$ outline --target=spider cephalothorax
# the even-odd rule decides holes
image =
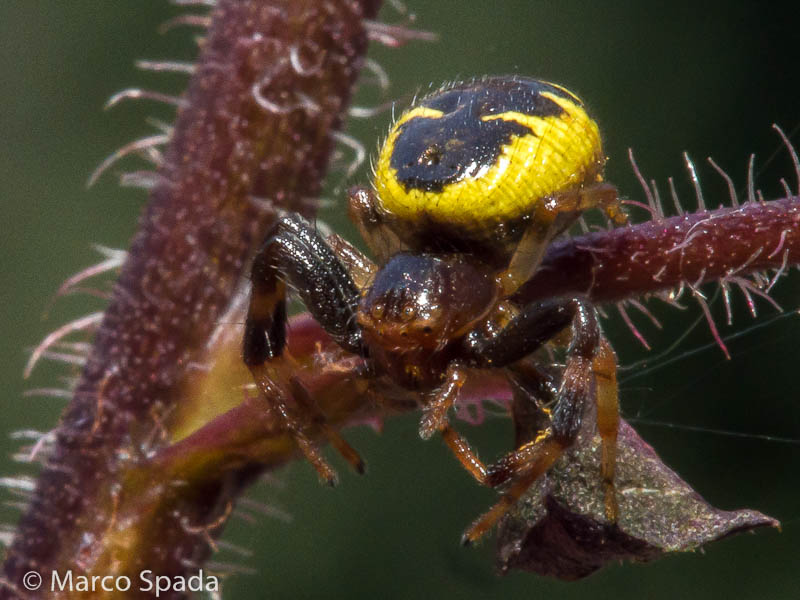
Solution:
[[[466,260],[463,255],[439,256],[431,254],[411,254],[403,252],[393,256],[377,274],[365,292],[358,309],[357,320],[362,330],[364,344],[370,357],[380,362],[383,369],[390,370],[396,380],[408,386],[429,387],[437,385],[447,364],[463,353],[460,342],[477,321],[486,315],[496,301],[498,287],[490,268],[479,262]]]
[[[292,283],[308,309],[341,347],[364,357],[373,374],[420,393],[423,415],[419,432],[426,439],[438,431],[459,460],[478,481],[492,487],[508,483],[508,490],[498,504],[466,531],[465,542],[479,538],[576,439],[586,402],[597,402],[599,430],[604,442],[602,474],[606,487],[606,514],[611,521],[617,517],[613,484],[614,452],[618,419],[614,355],[600,333],[593,307],[582,297],[553,298],[524,305],[515,304],[511,296],[534,274],[549,243],[588,208],[601,207],[615,220],[622,220],[615,189],[601,181],[603,158],[598,128],[577,97],[557,85],[519,77],[494,77],[448,86],[423,99],[397,120],[379,154],[373,192],[359,187],[350,193],[350,214],[379,263],[375,265],[334,235],[326,241],[301,216],[282,217],[255,258],[252,273],[253,285],[244,341],[244,358],[263,394],[323,478],[332,483],[335,476],[308,433],[309,424],[325,419],[315,407],[294,401],[281,387],[270,362],[282,353],[285,340],[285,281]],[[447,413],[467,378],[475,369],[502,369],[524,389],[549,390],[550,422],[537,439],[514,450],[487,469],[465,441],[448,423]],[[539,383],[536,352],[545,344],[566,348],[566,364],[555,387]],[[363,466],[357,454],[329,427],[323,432],[359,470]]]

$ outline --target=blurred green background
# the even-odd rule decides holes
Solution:
[[[650,366],[626,369],[621,392],[625,414],[663,423],[637,427],[669,464],[710,501],[723,508],[752,507],[783,520],[783,532],[766,531],[717,543],[703,553],[674,556],[648,566],[614,566],[582,582],[567,584],[521,573],[499,578],[493,572],[492,541],[470,550],[458,546],[461,530],[493,501],[493,492],[478,488],[437,441],[421,442],[413,416],[389,422],[382,436],[365,429],[349,431],[347,437],[368,461],[368,476],[355,477],[333,456],[343,481],[336,491],[320,487],[310,465],[298,463],[275,475],[281,483],[260,484],[250,495],[291,514],[292,522],[262,516],[258,525],[232,518],[224,539],[252,552],[245,558],[226,548],[214,559],[253,571],[226,580],[225,598],[345,597],[350,598],[486,597],[749,598],[796,598],[800,579],[800,407],[797,400],[799,318],[775,319],[775,310],[759,300],[759,318],[753,321],[737,292],[733,327],[726,326],[719,298],[712,306],[731,350],[731,362],[712,346],[707,326],[701,322],[673,351],[668,348],[701,316],[698,306],[687,299],[685,311],[650,303],[665,325],[662,333],[633,315],[655,350],[647,353],[612,313],[605,327],[625,366],[647,358]],[[780,193],[780,176],[795,184],[792,166],[770,126],[774,122],[795,133],[799,126],[796,18],[756,2],[623,3],[442,0],[409,3],[419,27],[441,33],[438,44],[415,43],[402,49],[373,48],[371,56],[387,69],[392,83],[388,97],[404,97],[449,79],[489,73],[521,73],[560,82],[585,98],[605,134],[609,178],[630,198],[643,199],[626,159],[627,148],[634,147],[640,168],[666,192],[666,177],[675,176],[685,207],[696,206],[680,155],[686,150],[697,162],[708,205],[727,202],[726,186],[704,161],[709,154],[730,173],[743,192],[748,156],[756,152],[757,183],[768,198]],[[143,120],[148,116],[170,120],[170,110],[148,103],[124,103],[110,113],[101,111],[106,98],[129,85],[178,93],[184,77],[137,72],[135,59],[191,59],[194,31],[183,29],[159,36],[157,25],[181,11],[162,0],[3,0],[0,4],[0,205],[2,209],[2,290],[0,340],[3,389],[0,403],[4,432],[53,426],[62,407],[58,400],[21,397],[26,388],[55,385],[65,369],[44,363],[28,382],[21,379],[28,350],[57,325],[103,305],[99,300],[69,296],[49,305],[63,279],[98,260],[89,243],[126,247],[145,194],[115,186],[116,168],[88,192],[84,185],[91,170],[119,145],[153,131]],[[510,444],[509,422],[494,416],[478,429],[459,426],[490,457]],[[372,151],[388,127],[389,113],[351,124],[349,130]],[[799,307],[797,273],[778,284],[774,297],[790,313]],[[332,172],[326,196],[340,199],[346,185],[367,180],[367,168],[347,179],[341,170]],[[18,442],[0,438],[1,473],[21,472],[8,458]],[[336,207],[322,214],[333,227],[356,239]],[[358,104],[374,104],[386,100],[372,86],[359,91]],[[714,434],[708,428],[786,438],[794,442]],[[12,522],[18,513],[2,506],[0,522]],[[387,22],[406,19],[388,7],[382,14]],[[134,159],[124,165],[128,171],[143,167]]]

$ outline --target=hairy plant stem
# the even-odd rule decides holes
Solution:
[[[240,283],[249,258],[276,216],[264,203],[309,214],[309,199],[317,196],[333,144],[331,133],[339,128],[367,46],[363,20],[375,18],[378,0],[220,0],[217,4],[159,176],[76,391],[56,430],[57,440],[4,562],[0,598],[34,596],[19,586],[23,573],[36,569],[48,582],[51,571],[133,575],[141,568],[152,568],[168,576],[194,571],[209,554],[209,543],[194,525],[217,521],[258,468],[245,462],[192,486],[153,480],[150,460],[171,441],[162,424],[184,400],[183,386]],[[136,499],[136,511],[126,511],[127,503]],[[121,515],[135,516],[134,522],[121,522]],[[37,595],[47,595],[47,585]]]
[[[628,298],[677,288],[686,285],[692,288],[703,283],[770,269],[781,270],[800,263],[800,197],[795,196],[767,202],[748,202],[738,207],[704,211],[667,218],[657,218],[637,225],[591,234],[554,243],[548,251],[540,269],[518,294],[519,300],[528,301],[560,295],[585,294],[597,303],[614,302]]]

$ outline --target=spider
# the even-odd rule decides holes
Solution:
[[[313,424],[359,473],[365,467],[357,452],[333,429],[310,399],[287,392],[275,364],[285,345],[287,283],[295,289],[309,311],[340,347],[364,358],[372,374],[419,393],[422,411],[419,434],[426,440],[438,432],[460,463],[481,484],[506,490],[497,503],[466,530],[462,541],[469,544],[484,535],[577,438],[586,402],[597,403],[597,426],[602,439],[601,475],[605,488],[605,513],[610,522],[616,521],[617,507],[613,482],[618,421],[615,354],[601,333],[594,307],[582,296],[552,298],[520,306],[513,294],[535,273],[550,242],[569,227],[587,209],[598,207],[619,224],[625,221],[615,188],[602,180],[604,160],[599,131],[578,97],[560,86],[534,79],[511,76],[493,77],[444,86],[410,108],[394,124],[378,155],[372,190],[358,187],[349,192],[349,214],[377,260],[377,266],[335,234],[325,240],[312,225],[294,213],[280,218],[255,256],[251,273],[252,285],[243,343],[243,358],[264,398],[324,481],[333,484],[336,476],[309,432]],[[501,369],[510,382],[544,397],[549,423],[537,437],[487,467],[448,420],[447,414],[470,373],[484,369]],[[553,377],[539,350],[544,346],[565,349],[565,366],[560,377]]]

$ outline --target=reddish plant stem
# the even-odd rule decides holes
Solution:
[[[639,224],[568,239],[554,243],[547,253],[540,270],[517,294],[518,299],[525,302],[544,298],[574,294],[584,294],[597,303],[613,302],[675,288],[684,285],[694,286],[727,277],[800,264],[800,196],[772,201],[747,203],[737,208],[725,208],[654,220]]]
[[[243,275],[248,259],[276,216],[251,197],[256,196],[280,208],[308,214],[318,193],[332,147],[331,132],[338,129],[368,43],[362,20],[375,18],[378,0],[270,0],[219,0],[192,79],[153,192],[80,381],[57,430],[57,442],[6,558],[0,583],[0,598],[17,597],[22,574],[35,568],[48,581],[51,570],[89,570],[103,551],[103,534],[116,513],[119,475],[164,443],[159,424],[181,400],[179,385],[194,357],[200,353]],[[203,560],[208,550],[201,540],[183,530],[178,518],[163,516],[162,537],[148,555],[136,557],[140,564],[174,576]],[[180,518],[193,523],[208,522],[250,476],[246,469],[195,492],[182,506]]]

